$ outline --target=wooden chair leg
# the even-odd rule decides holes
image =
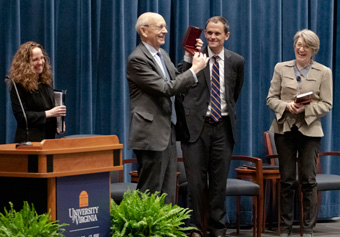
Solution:
[[[266,180],[263,180],[264,191],[263,200],[263,216],[262,225],[261,229],[262,227],[262,231],[263,233],[265,232],[266,216],[267,211],[266,213],[267,194],[267,184]]]
[[[257,216],[257,236],[260,237],[261,237],[262,232],[262,228],[263,214],[264,216],[263,211],[263,201],[261,197],[262,196],[259,196],[256,201],[258,202],[256,202],[257,206],[256,208]]]
[[[236,198],[236,209],[237,209],[236,213],[236,217],[237,233],[239,236],[240,232],[240,198],[242,197],[238,196]]]
[[[281,196],[280,198],[281,193],[281,189],[280,180],[278,182],[278,187],[277,189],[278,193],[277,197],[278,203],[278,210],[277,208],[278,212],[277,210],[278,216],[278,235],[282,234],[281,233],[281,227],[280,229],[281,221],[281,213],[280,209],[281,205],[280,205],[281,203],[280,202]]]
[[[277,212],[276,209],[278,207],[277,198],[278,193],[277,190],[278,185],[278,181],[273,179],[271,182],[271,191],[272,189],[271,196],[271,201],[272,199],[271,206],[270,216],[269,225],[269,229],[272,230],[273,223],[273,219],[275,216]]]
[[[258,216],[257,203],[257,198],[255,195],[252,199],[253,214],[252,212],[253,216],[253,219],[252,217],[253,223],[253,237],[256,237],[256,234],[259,227],[258,224],[258,218],[257,220]]]

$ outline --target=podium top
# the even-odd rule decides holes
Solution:
[[[102,136],[85,137],[79,138],[75,138],[47,139],[40,142],[33,142],[31,146],[20,146],[16,148],[16,144],[6,144],[0,145],[0,154],[29,154],[44,155],[53,154],[74,153],[95,151],[117,149],[122,149],[124,145],[119,143],[119,138],[115,135],[104,135]]]
[[[98,136],[77,138],[55,139],[47,139],[40,142],[33,142],[33,146],[21,146],[16,149],[16,144],[8,144],[0,145],[0,177],[21,177],[44,178],[49,178],[76,175],[114,171],[123,169],[122,162],[122,151],[123,145],[119,143],[118,137],[114,135],[109,135],[105,136]]]

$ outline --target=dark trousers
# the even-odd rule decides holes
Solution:
[[[296,182],[296,164],[298,164],[299,182],[300,182],[303,195],[303,233],[312,233],[313,226],[317,216],[317,191],[316,174],[317,158],[320,146],[321,138],[319,137],[311,137],[305,136],[296,129],[295,125],[290,132],[287,132],[283,135],[275,134],[275,142],[278,153],[281,181],[280,207],[281,215],[281,233],[291,233],[294,216],[294,186]]]
[[[166,193],[167,195],[165,198],[165,203],[169,204],[170,203],[175,204],[176,192],[176,181],[177,163],[176,142],[175,129],[172,124],[172,131],[170,140],[167,148],[163,151],[138,150],[134,150],[138,161],[138,167],[139,181],[137,187],[140,191],[144,192],[149,189],[150,193],[160,192],[161,194]]]
[[[229,117],[224,117],[222,121],[215,124],[205,123],[201,134],[198,140],[193,143],[182,143],[183,156],[188,184],[188,207],[193,210],[189,223],[192,226],[194,226],[200,230],[202,235],[205,236],[207,228],[210,230],[210,236],[224,235],[226,231],[225,219],[226,211],[225,207],[226,191],[226,182],[228,175],[229,167],[234,144]]]

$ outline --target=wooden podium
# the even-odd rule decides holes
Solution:
[[[51,212],[52,220],[59,218],[57,211],[57,201],[58,197],[57,192],[58,180],[65,178],[103,173],[107,174],[105,181],[105,188],[107,183],[108,195],[106,200],[110,200],[110,178],[109,171],[123,170],[122,159],[122,151],[123,145],[119,143],[118,137],[114,135],[99,136],[80,138],[54,139],[44,140],[41,142],[33,142],[33,146],[23,146],[16,148],[16,144],[8,144],[0,145],[0,184],[1,193],[3,193],[13,193],[13,197],[20,198],[20,188],[12,187],[10,192],[8,186],[6,186],[8,180],[19,178],[19,180],[31,181],[44,180],[42,186],[37,189],[42,191],[37,196],[45,197],[47,205],[46,210]],[[2,202],[7,202],[12,200],[2,200]],[[38,202],[44,202],[44,200],[38,200]],[[1,212],[4,206],[1,206]]]

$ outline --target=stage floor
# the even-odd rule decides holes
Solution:
[[[315,237],[339,237],[340,235],[340,218],[336,218],[335,220],[321,221],[316,224],[313,235]],[[228,228],[227,235],[225,235],[229,237],[234,236],[245,237],[252,236],[252,229],[246,229],[242,228],[240,231],[240,235],[236,235],[236,229]],[[262,234],[262,237],[269,237],[278,236],[277,232],[277,228],[273,228],[273,230],[270,230],[266,229],[265,233]],[[298,237],[300,236],[299,232],[300,228],[298,224],[297,224],[293,226],[293,232],[292,237]]]

